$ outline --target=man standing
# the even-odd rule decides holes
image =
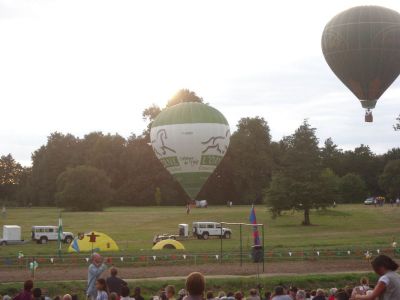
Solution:
[[[103,259],[100,254],[96,253],[93,253],[91,259],[92,257],[92,262],[90,265],[88,269],[88,282],[87,291],[86,293],[89,300],[95,300],[97,296],[97,292],[95,284],[96,284],[96,281],[100,276],[107,268],[107,266],[103,263]]]
[[[123,280],[121,278],[117,277],[118,272],[116,268],[112,267],[110,270],[110,277],[108,277],[106,281],[109,294],[114,293],[118,294],[120,297],[121,293],[121,289],[123,286],[127,286],[127,283]]]

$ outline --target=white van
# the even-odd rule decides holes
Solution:
[[[221,228],[221,224],[217,222],[194,222],[193,225],[193,235],[199,239],[201,238],[206,240],[211,236],[213,236],[222,237],[227,239],[231,238],[232,233],[231,229],[227,228],[222,228],[222,231]]]
[[[32,229],[32,240],[36,241],[36,242],[41,244],[45,244],[49,241],[57,241],[58,239],[58,227],[56,226],[33,226]],[[73,233],[69,232],[63,232],[62,237],[62,241],[67,244],[69,244],[73,241],[74,237]]]

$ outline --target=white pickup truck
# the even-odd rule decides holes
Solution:
[[[45,244],[49,241],[57,241],[58,239],[58,227],[56,226],[33,226],[32,229],[32,240],[35,241],[40,244]],[[63,232],[62,235],[62,241],[67,244],[69,244],[73,241],[74,237],[73,233],[69,232]]]
[[[221,224],[217,222],[194,222],[193,225],[193,235],[199,239],[203,239],[205,240],[209,239],[209,237],[213,236],[222,237],[227,239],[231,238],[232,233],[231,229],[227,228],[222,228],[221,230]]]

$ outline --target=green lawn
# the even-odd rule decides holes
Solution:
[[[283,284],[287,286],[295,286],[306,289],[313,289],[322,288],[329,289],[333,287],[339,287],[352,286],[356,285],[361,277],[366,276],[370,278],[371,282],[376,282],[376,276],[370,273],[366,274],[345,274],[323,275],[276,276],[272,277],[239,277],[217,278],[206,278],[207,290],[213,291],[217,295],[219,291],[229,292],[242,291],[247,295],[250,288],[256,288],[259,283],[262,287],[264,291],[271,291],[276,285]],[[77,294],[79,299],[85,299],[84,291],[87,284],[83,281],[73,281],[55,282],[47,281],[45,282],[36,282],[35,285],[42,288],[43,292],[52,297],[56,295],[62,295],[66,293]],[[178,290],[184,287],[184,280],[161,280],[153,279],[151,280],[141,280],[129,281],[128,285],[132,291],[134,287],[141,286],[144,299],[150,299],[150,297],[157,294],[161,287],[171,284]],[[21,289],[21,283],[6,283],[0,285],[0,296],[5,294],[14,295]]]
[[[371,206],[357,205],[341,205],[336,208],[312,213],[311,220],[314,225],[309,227],[301,226],[302,214],[289,212],[276,219],[272,219],[270,214],[264,206],[257,207],[257,222],[266,224],[265,237],[266,249],[290,249],[334,247],[346,247],[366,245],[371,245],[381,247],[390,247],[393,237],[399,240],[400,216],[400,208],[392,207],[375,208]],[[193,209],[191,215],[186,215],[184,207],[114,207],[102,212],[63,212],[64,230],[76,233],[94,230],[106,233],[116,240],[121,250],[125,252],[132,252],[151,249],[153,236],[158,233],[177,233],[179,223],[190,223],[198,221],[248,222],[250,207],[240,206],[231,208],[211,206],[207,209]],[[32,225],[57,225],[58,219],[58,210],[53,208],[40,208],[24,209],[8,209],[6,220],[1,219],[0,224],[16,224],[22,226],[25,240],[30,238],[30,229]],[[0,248],[0,256],[9,255],[15,256],[20,249],[27,255],[52,254],[56,253],[56,243],[52,242],[47,245],[38,245],[32,242],[25,245],[13,246],[7,246]],[[206,240],[191,240],[183,242],[189,252],[219,251],[219,239]],[[239,250],[239,227],[232,226],[233,234],[232,240],[224,240],[224,249],[229,250]],[[244,249],[248,249],[251,245],[251,227],[243,230],[243,241]]]

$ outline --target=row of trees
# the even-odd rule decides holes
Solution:
[[[292,135],[285,138],[280,143],[281,161],[274,171],[270,185],[266,192],[266,201],[270,206],[274,216],[279,216],[283,210],[302,210],[304,214],[303,225],[310,225],[310,210],[322,208],[338,202],[346,203],[359,202],[372,192],[377,194],[384,193],[393,200],[400,196],[400,149],[393,149],[383,156],[379,157],[372,154],[368,147],[362,146],[353,151],[341,152],[333,143],[331,139],[327,140],[323,148],[319,148],[315,130],[305,121]],[[384,166],[383,170],[379,169]]]
[[[224,159],[210,178],[199,195],[199,199],[206,199],[215,204],[223,204],[229,201],[240,204],[262,203],[267,198],[276,214],[285,209],[296,209],[321,207],[333,202],[360,202],[366,195],[380,195],[386,193],[392,196],[399,192],[393,184],[383,178],[392,178],[383,176],[385,165],[390,171],[389,164],[400,160],[400,148],[393,149],[382,155],[373,154],[369,147],[364,145],[348,151],[343,151],[329,138],[320,149],[314,129],[305,121],[294,134],[279,141],[272,141],[268,124],[262,117],[242,118],[236,126],[236,131],[232,134],[230,147]],[[158,106],[153,105],[143,111],[143,118],[149,123],[142,135],[125,138],[117,134],[104,134],[100,132],[92,132],[80,138],[71,134],[51,133],[46,143],[32,154],[32,167],[23,168],[9,155],[0,157],[0,199],[18,205],[42,205],[51,206],[58,205],[74,210],[98,210],[107,205],[182,205],[189,199],[178,184],[162,166],[154,155],[149,142],[149,130],[151,123],[161,110]],[[180,90],[166,105],[170,106],[185,101],[204,102],[195,93],[188,90]],[[273,203],[285,204],[281,207]],[[291,199],[284,202],[279,199]]]

